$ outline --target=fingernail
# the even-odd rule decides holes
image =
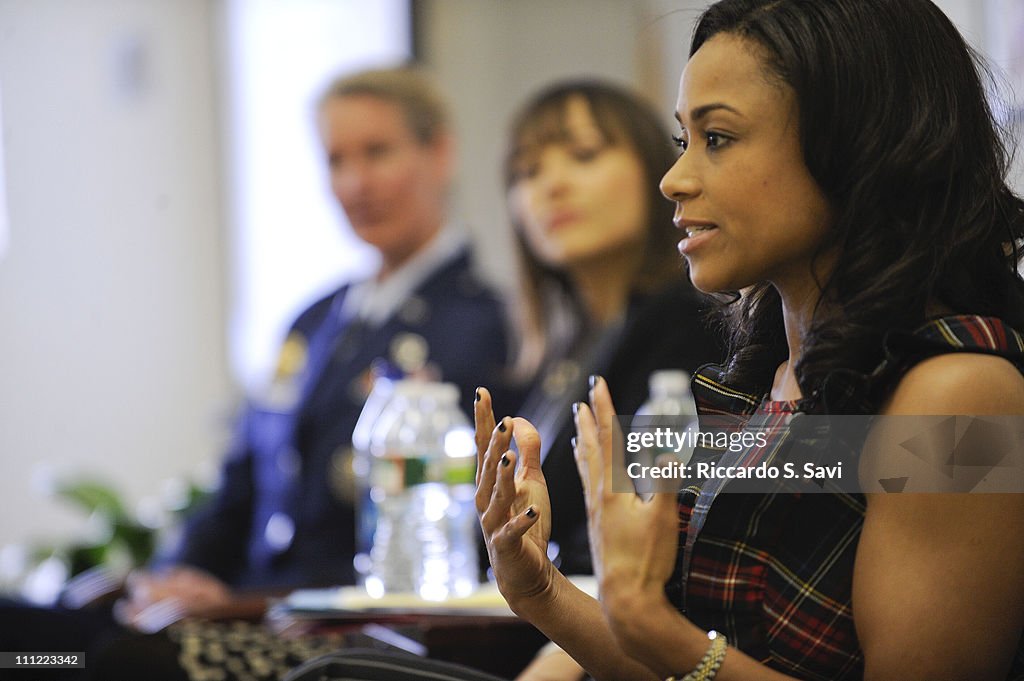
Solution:
[[[525,515],[530,518],[534,518],[537,514],[533,506],[531,506],[525,511]]]
[[[575,450],[577,449],[577,440],[576,436],[572,436],[570,441],[572,449]]]
[[[578,416],[579,407],[580,403],[578,402],[574,402],[572,406],[572,412],[574,416]]]
[[[597,384],[600,379],[599,375],[594,374],[589,376],[589,384],[592,389],[596,387]]]
[[[510,464],[510,460],[507,453],[506,453],[501,456],[500,461],[501,465],[505,467],[506,467]]]
[[[507,428],[505,424],[505,420],[506,419],[502,418],[498,425],[498,430],[503,433],[506,432]]]
[[[480,391],[478,387],[475,391],[475,402],[479,402],[481,398]]]

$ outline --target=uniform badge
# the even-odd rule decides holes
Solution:
[[[293,331],[288,336],[282,346],[272,380],[262,396],[261,403],[268,408],[283,411],[290,410],[297,402],[300,395],[300,379],[308,363],[308,344],[306,339],[301,333]]]
[[[424,337],[414,333],[407,332],[397,334],[392,340],[389,346],[389,355],[393,364],[401,370],[404,374],[409,375],[417,374],[426,366],[429,355],[429,345]]]

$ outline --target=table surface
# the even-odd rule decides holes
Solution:
[[[331,632],[344,634],[347,646],[362,648],[395,649],[434,659],[457,663],[506,678],[514,678],[530,661],[547,639],[530,624],[514,616],[479,614],[443,614],[416,612],[404,613],[391,610],[384,612],[292,612],[286,608],[271,606],[265,618],[266,625],[282,636],[299,636]]]

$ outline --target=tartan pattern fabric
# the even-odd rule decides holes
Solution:
[[[770,667],[798,678],[826,681],[854,680],[863,677],[863,656],[855,631],[852,609],[853,568],[866,508],[864,495],[838,492],[827,494],[776,493],[770,494],[720,493],[725,481],[686,489],[680,495],[681,537],[676,572],[665,593],[698,626],[723,632],[734,646]],[[886,360],[872,376],[899,375],[921,359],[945,352],[985,352],[1004,356],[1024,372],[1024,336],[997,319],[964,315],[931,320],[911,334],[886,337]],[[700,415],[735,415],[748,419],[749,426],[783,424],[800,412],[800,402],[779,402],[733,389],[723,382],[724,369],[709,364],[696,372],[691,385]],[[783,443],[776,440],[735,453],[702,451],[694,456],[713,457],[723,465],[753,465],[770,459]],[[1024,680],[1024,638],[1007,679]]]

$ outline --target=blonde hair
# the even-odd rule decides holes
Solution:
[[[414,67],[398,67],[367,70],[339,77],[328,85],[318,100],[318,109],[322,109],[331,99],[363,95],[374,97],[394,103],[403,112],[408,126],[420,143],[429,144],[437,140],[438,136],[448,130],[450,118],[447,104],[435,85],[424,72]]]

